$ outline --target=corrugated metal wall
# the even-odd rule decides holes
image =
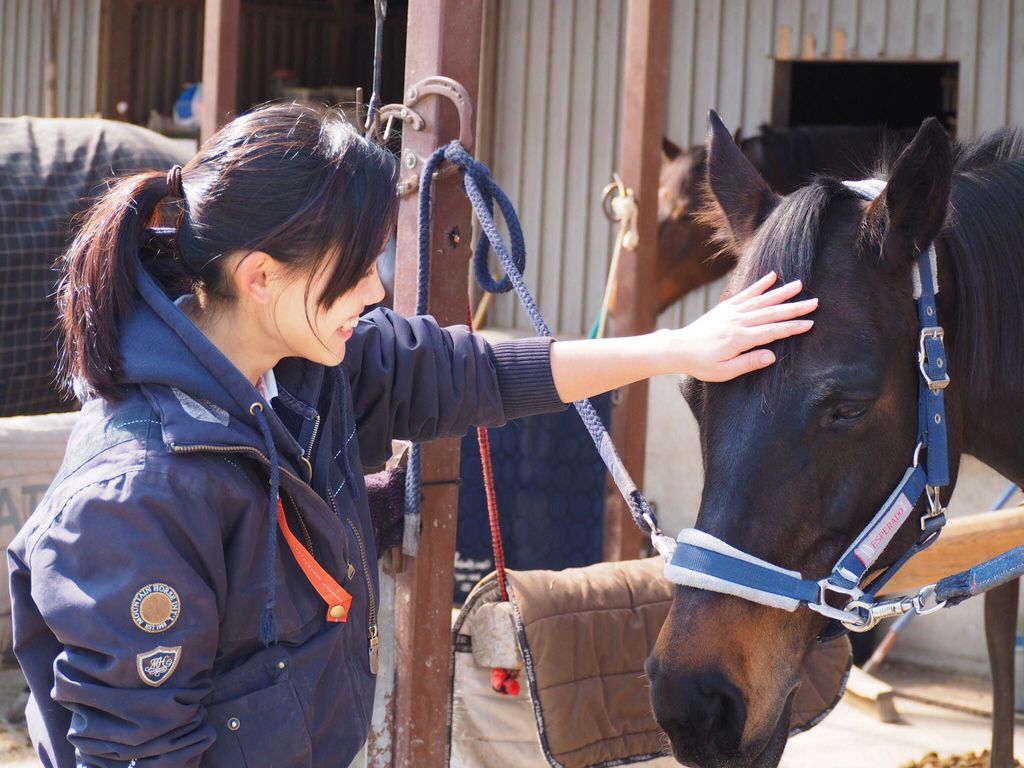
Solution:
[[[56,117],[75,117],[94,115],[98,110],[98,78],[101,5],[100,0],[0,0],[0,116],[46,115],[46,64],[50,56],[50,7],[55,7],[58,19],[57,32],[57,80]]]
[[[616,167],[624,26],[621,0],[494,0],[498,22],[491,80],[494,100],[488,156],[496,176],[519,207],[530,253],[528,279],[553,327],[570,334],[585,333],[597,312],[612,236],[598,209],[598,195]],[[706,109],[715,106],[729,125],[750,133],[772,118],[775,62],[791,60],[955,62],[959,64],[957,135],[969,138],[994,127],[1024,124],[1024,0],[673,0],[666,134],[681,144],[703,142]],[[717,284],[695,294],[661,316],[660,325],[677,325],[698,315],[720,292]],[[529,328],[529,323],[510,297],[500,298],[490,321],[496,325]]]
[[[516,204],[522,220],[528,255],[527,279],[553,327],[576,333],[589,326],[598,311],[612,244],[612,229],[599,210],[599,196],[617,164],[624,42],[624,0],[504,0],[495,3],[496,45],[484,50],[490,61],[494,108],[481,139],[495,177]],[[498,297],[489,321],[493,326],[531,328],[529,321],[511,295]]]

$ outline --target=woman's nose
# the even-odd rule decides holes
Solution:
[[[371,275],[367,277],[366,284],[367,298],[364,302],[365,305],[375,304],[383,300],[386,296],[386,292],[377,269],[374,269]]]

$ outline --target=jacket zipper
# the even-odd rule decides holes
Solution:
[[[307,526],[297,504],[293,500],[290,495],[284,494],[287,497],[290,504],[295,513],[301,529],[305,544],[307,550],[315,557],[313,542]]]
[[[313,449],[320,425],[321,419],[320,415],[317,415],[308,448],[302,458],[306,466],[309,473],[309,481],[312,482],[313,476],[313,470],[311,462],[311,458],[313,454]]]
[[[373,586],[367,561],[367,557],[362,536],[357,527],[351,519],[347,519],[346,521],[356,536],[367,589],[369,604],[368,619],[369,662],[371,673],[377,675],[379,667],[379,656],[378,649],[379,645],[378,630],[376,619],[376,607],[373,592]]]

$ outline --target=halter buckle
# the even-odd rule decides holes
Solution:
[[[921,516],[920,523],[921,530],[927,533],[942,528],[946,522],[946,511],[941,502],[941,486],[926,485],[925,496],[928,504],[929,510]]]
[[[940,378],[933,377],[928,371],[929,358],[926,343],[929,339],[938,341],[942,351],[937,363],[940,368],[944,366],[946,357],[944,350],[944,329],[939,325],[922,328],[919,338],[918,359],[920,373],[932,392],[936,393],[948,387],[950,380],[948,373],[944,373]]]

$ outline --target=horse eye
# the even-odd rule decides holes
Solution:
[[[870,408],[870,403],[845,403],[836,408],[833,414],[833,423],[847,423],[855,421],[864,416]]]

